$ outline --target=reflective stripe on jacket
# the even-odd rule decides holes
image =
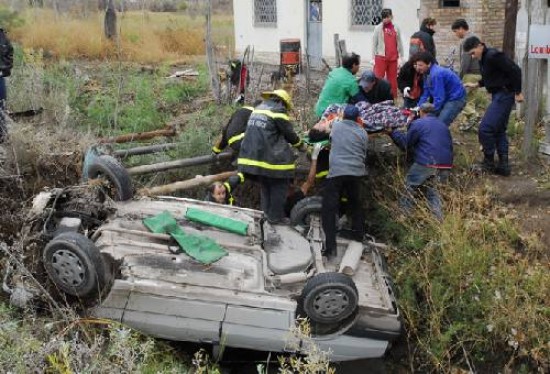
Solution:
[[[243,106],[243,107],[234,112],[223,130],[221,139],[212,147],[212,152],[219,153],[229,145],[234,151],[238,152],[240,148],[240,141],[244,136],[247,124],[251,114],[254,108],[250,106]]]
[[[239,172],[247,174],[277,178],[293,178],[295,166],[293,153],[289,145],[298,146],[302,143],[294,130],[285,109],[282,104],[267,100],[255,108],[249,119],[244,138],[242,142],[238,160],[237,160]]]

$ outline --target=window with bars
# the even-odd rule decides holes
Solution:
[[[257,26],[275,26],[277,23],[277,13],[276,0],[254,0],[254,24]]]
[[[382,10],[382,0],[351,0],[351,26],[365,26],[376,25],[380,23],[381,19],[380,14]]]
[[[440,7],[444,8],[449,7],[460,7],[460,1],[458,0],[440,0]]]

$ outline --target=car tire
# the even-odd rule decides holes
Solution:
[[[58,235],[47,244],[43,252],[43,263],[48,276],[57,287],[66,294],[84,298],[92,296],[98,293],[106,283],[107,278],[106,269],[99,251],[93,242],[84,235],[74,232],[69,232]]]
[[[311,196],[303,199],[299,201],[292,209],[290,213],[290,222],[292,226],[300,226],[305,228],[309,228],[309,218],[311,214],[316,214],[321,215],[322,203],[322,196]]]
[[[106,178],[109,186],[107,194],[116,201],[125,201],[131,199],[133,196],[133,187],[131,178],[128,172],[120,162],[112,156],[106,155],[102,155],[93,159],[88,168],[86,177],[90,179]]]
[[[352,279],[342,273],[328,272],[318,274],[308,280],[302,292],[301,302],[303,310],[307,316],[313,321],[322,324],[335,324],[343,321],[352,315],[357,311],[358,303],[358,291]]]

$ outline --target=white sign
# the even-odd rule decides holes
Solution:
[[[546,59],[550,59],[550,25],[538,25],[532,24],[529,29],[528,52],[528,58]]]

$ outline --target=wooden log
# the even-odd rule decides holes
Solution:
[[[133,141],[142,140],[147,140],[152,139],[156,137],[162,136],[171,137],[176,135],[176,131],[174,127],[170,126],[160,130],[156,130],[148,132],[141,132],[121,135],[119,136],[107,138],[101,138],[98,143],[125,143]]]
[[[225,180],[234,175],[236,175],[237,171],[231,171],[229,172],[224,172],[219,174],[199,177],[183,181],[181,181],[165,185],[148,188],[143,188],[138,190],[138,194],[145,196],[158,195],[169,194],[178,191],[199,187],[209,185],[217,181],[221,181]]]
[[[340,264],[339,272],[349,276],[353,276],[356,271],[363,252],[363,243],[355,241],[350,241],[343,257]]]
[[[140,155],[153,153],[162,152],[167,150],[176,148],[178,145],[178,143],[167,143],[163,144],[159,144],[132,148],[114,151],[114,156],[116,157],[123,158],[136,155]]]
[[[127,170],[130,175],[137,175],[169,170],[179,168],[199,165],[212,163],[223,160],[231,158],[233,154],[230,152],[225,152],[218,155],[207,155],[184,159],[165,162],[153,164],[136,166],[137,167],[128,168]]]

